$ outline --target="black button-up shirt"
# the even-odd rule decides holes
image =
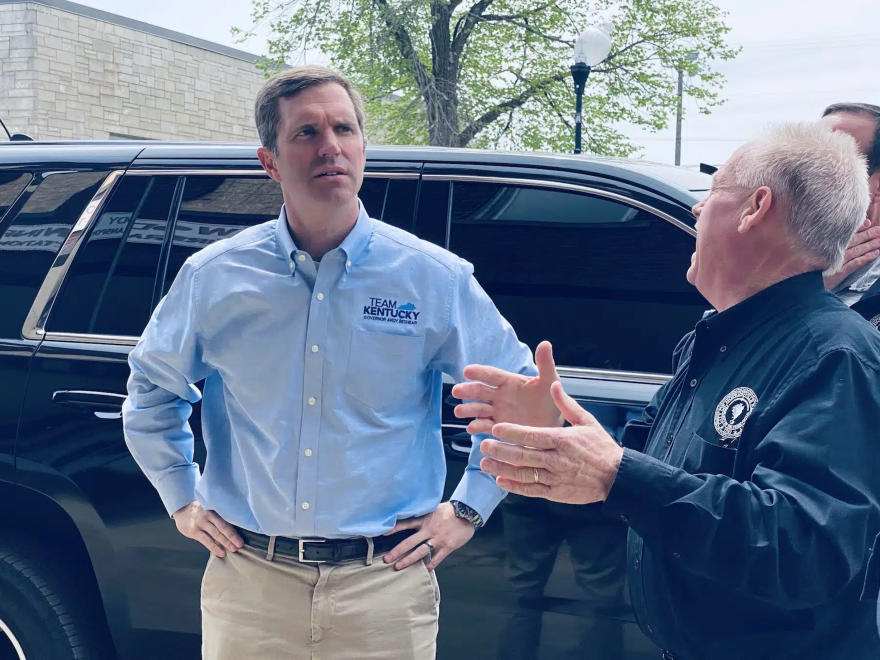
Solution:
[[[673,358],[675,376],[659,391],[639,421],[629,423],[623,435],[624,453],[618,475],[604,506],[606,513],[625,517],[629,524],[628,567],[633,603],[641,628],[660,647],[686,659],[848,660],[880,657],[873,602],[859,602],[869,548],[880,527],[880,333],[826,290],[818,271],[786,279],[722,313],[708,313],[678,346]]]

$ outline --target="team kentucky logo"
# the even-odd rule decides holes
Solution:
[[[880,331],[880,315],[878,315],[871,318],[869,322],[876,328]]]
[[[421,312],[417,310],[415,305],[411,302],[400,305],[398,301],[381,298],[371,297],[369,305],[364,305],[363,311],[365,320],[377,321],[391,323],[409,325],[417,325]]]
[[[758,401],[758,397],[752,389],[747,387],[741,387],[735,389],[723,398],[716,408],[714,419],[715,428],[721,439],[721,445],[728,448],[737,441],[741,435],[746,422]]]

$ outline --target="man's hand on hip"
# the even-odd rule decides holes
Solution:
[[[844,256],[844,263],[839,271],[825,277],[825,286],[827,290],[832,290],[853,273],[880,257],[880,226],[871,226],[870,220],[866,220],[853,237]]]
[[[467,543],[475,533],[474,525],[466,520],[456,517],[453,505],[449,501],[439,505],[434,512],[420,517],[401,521],[385,535],[388,535],[408,529],[417,529],[416,533],[406,539],[384,556],[385,563],[395,563],[395,569],[401,570],[430,555],[432,556],[426,565],[429,570],[433,570],[450,554]]]
[[[487,456],[481,460],[481,470],[496,477],[497,486],[512,493],[572,504],[587,504],[605,500],[615,480],[623,453],[622,449],[593,417],[563,391],[561,384],[557,383],[552,388],[553,398],[567,421],[572,424],[572,428],[536,428],[503,423],[493,426],[492,435],[500,440],[488,439],[481,442],[481,450]]]
[[[225,557],[226,551],[234,552],[243,547],[244,542],[232,526],[213,511],[204,509],[197,501],[178,509],[173,515],[178,530],[182,535],[200,542],[217,557],[221,558]]]
[[[490,366],[474,365],[467,366],[462,374],[472,382],[456,384],[452,390],[453,397],[475,401],[455,406],[455,415],[459,418],[476,418],[466,427],[470,434],[490,433],[494,424],[504,422],[537,427],[557,427],[562,425],[563,420],[550,394],[551,385],[559,380],[550,343],[545,341],[537,347],[535,354],[538,377],[532,377],[511,373]]]

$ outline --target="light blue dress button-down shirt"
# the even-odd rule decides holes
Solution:
[[[474,279],[472,265],[440,248],[367,216],[362,206],[355,226],[340,247],[326,254],[319,265],[293,244],[283,208],[279,219],[244,230],[189,257],[129,357],[131,372],[123,414],[126,443],[135,459],[157,490],[169,514],[195,500],[233,524],[268,535],[333,538],[380,535],[400,520],[432,512],[441,501],[447,469],[441,436],[442,374],[461,382],[463,367],[475,362],[530,375],[536,374],[532,356]],[[476,437],[465,473],[453,496],[488,517],[504,495],[492,478],[479,470],[479,441]],[[188,421],[192,404],[202,399],[202,429],[208,457],[202,475],[193,460],[194,438]],[[205,380],[202,394],[193,384]]]

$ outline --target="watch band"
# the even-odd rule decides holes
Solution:
[[[479,513],[471,507],[457,500],[451,500],[450,502],[453,506],[456,517],[467,520],[474,525],[475,529],[479,529],[484,525],[484,521]]]

